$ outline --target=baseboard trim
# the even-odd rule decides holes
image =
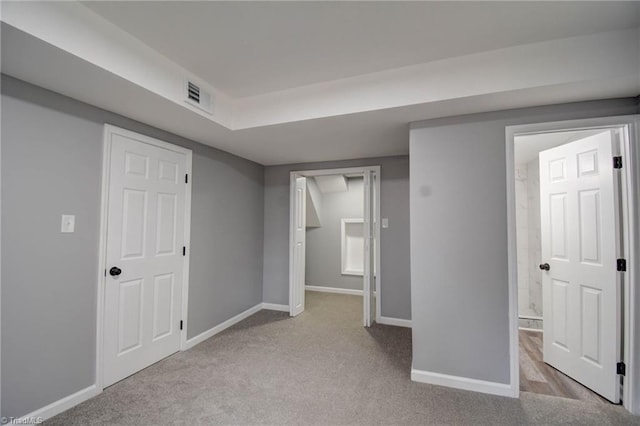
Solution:
[[[412,322],[413,321],[404,319],[389,317],[380,316],[376,321],[377,323],[381,324],[401,327],[412,328]]]
[[[350,289],[345,289],[332,287],[316,286],[305,285],[305,290],[310,291],[341,294],[353,295],[357,295],[362,296],[363,292],[362,290]]]
[[[99,394],[100,392],[95,384],[54,402],[46,406],[32,412],[20,418],[14,420],[16,424],[34,424],[35,419],[44,421],[49,419]]]
[[[543,331],[543,329],[538,329],[523,327],[518,327],[519,330],[535,332],[539,332],[542,333]]]
[[[185,350],[187,350],[225,330],[252,315],[263,309],[263,303],[260,303],[252,307],[208,330],[186,341]]]
[[[519,318],[517,319],[525,319],[534,320],[538,320],[542,321],[544,317],[540,316],[525,315],[521,315],[517,317]]]
[[[287,312],[290,312],[289,305],[278,304],[270,303],[263,303],[262,305],[262,309],[269,310]]]
[[[518,398],[518,391],[514,392],[511,385],[468,378],[412,369],[411,372],[411,380],[417,382],[443,386],[459,389],[489,394],[515,398]]]

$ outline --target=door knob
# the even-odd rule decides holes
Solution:
[[[541,270],[549,271],[550,269],[550,265],[547,263],[543,263],[545,264],[540,264],[539,267]]]
[[[120,268],[116,267],[112,267],[109,271],[110,275],[114,277],[116,277],[120,275],[122,271]]]

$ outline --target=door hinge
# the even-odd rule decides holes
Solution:
[[[180,320],[180,330],[183,330],[183,320]]]
[[[183,246],[183,256],[186,256],[186,246]]]
[[[188,174],[185,174],[185,182],[187,185],[188,181]]]
[[[614,156],[613,159],[613,165],[614,169],[621,169],[622,167],[622,156]]]
[[[627,270],[626,265],[626,259],[617,259],[617,271],[625,272]]]
[[[620,375],[625,376],[626,372],[626,366],[624,362],[618,362],[616,365],[616,370],[618,375]]]

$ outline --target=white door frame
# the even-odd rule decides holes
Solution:
[[[506,126],[506,164],[508,244],[509,311],[511,396],[519,398],[519,358],[517,264],[515,181],[514,139],[517,136],[599,128],[625,128],[620,143],[620,154],[623,158],[623,166],[621,173],[620,191],[622,196],[622,220],[624,256],[627,260],[627,272],[622,274],[623,310],[623,358],[626,365],[626,372],[622,392],[623,406],[633,414],[640,414],[640,404],[633,400],[638,388],[635,360],[640,354],[640,341],[636,335],[640,328],[634,324],[640,320],[640,304],[637,299],[640,295],[631,283],[637,282],[637,274],[639,247],[640,242],[637,236],[640,229],[640,222],[637,217],[638,203],[637,190],[640,190],[640,174],[636,170],[640,163],[640,115],[628,115],[629,116],[608,117],[511,126]]]
[[[108,207],[108,196],[110,183],[111,147],[112,134],[118,134],[137,141],[186,155],[186,172],[188,176],[185,199],[184,244],[186,248],[186,254],[184,258],[181,316],[183,323],[180,339],[180,350],[187,350],[186,346],[188,322],[188,298],[190,254],[191,197],[192,179],[192,150],[166,142],[108,124],[104,124],[103,143],[102,190],[100,225],[97,297],[96,340],[96,386],[98,393],[104,389],[103,370],[103,348],[105,301],[104,294],[105,290],[107,262],[106,255]]]
[[[374,209],[377,220],[375,225],[376,243],[375,269],[376,273],[376,322],[380,321],[380,310],[382,293],[381,289],[380,246],[380,208],[381,166],[364,166],[360,167],[325,169],[293,171],[290,172],[290,203],[289,226],[289,311],[292,316],[293,303],[291,299],[293,294],[294,284],[293,273],[294,263],[293,248],[295,244],[293,239],[295,227],[294,219],[295,195],[295,182],[297,177],[310,177],[327,175],[346,174],[363,174],[368,171],[374,172],[377,178],[375,189],[375,204]]]

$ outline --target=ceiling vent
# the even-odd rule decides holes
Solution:
[[[186,88],[186,97],[185,101],[201,110],[206,112],[210,114],[212,113],[212,99],[211,95],[207,92],[201,89],[201,87],[195,83],[187,79],[185,90]]]

